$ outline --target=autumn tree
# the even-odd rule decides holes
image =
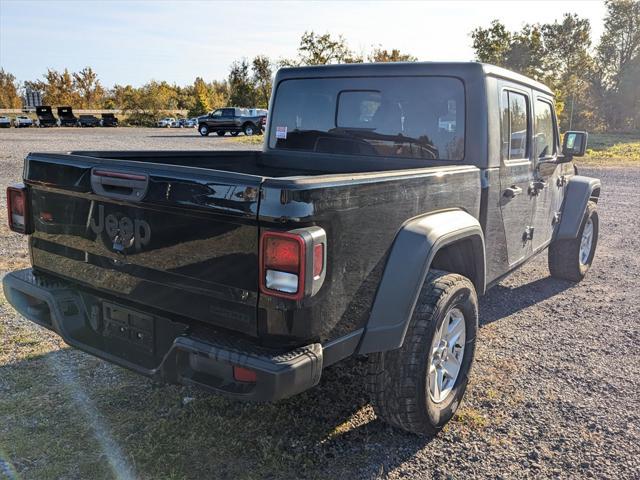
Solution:
[[[195,100],[194,105],[190,108],[189,113],[190,116],[198,116],[203,115],[209,112],[211,108],[209,104],[209,88],[201,77],[197,77],[194,83],[193,88],[193,96]]]
[[[77,72],[72,74],[75,89],[79,97],[80,101],[79,107],[87,109],[88,108],[101,108],[105,92],[98,78],[97,74],[93,71],[91,67],[86,67],[79,72]]]
[[[15,76],[1,68],[0,70],[0,108],[14,109],[21,108],[22,104],[21,98],[18,92],[18,88]]]

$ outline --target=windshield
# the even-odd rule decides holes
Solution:
[[[272,114],[269,141],[269,148],[330,153],[435,159],[462,160],[464,153],[464,87],[460,80],[450,77],[380,77],[376,78],[334,78],[285,80],[278,85]]]

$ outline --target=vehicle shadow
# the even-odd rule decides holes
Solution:
[[[0,366],[0,388],[4,410],[0,412],[0,450],[20,475],[26,478],[56,478],[45,471],[33,471],[34,465],[54,464],[56,475],[70,476],[89,471],[93,478],[112,478],[113,444],[139,478],[380,478],[406,462],[438,438],[416,436],[391,428],[375,417],[366,394],[367,359],[356,357],[326,369],[318,386],[298,396],[272,404],[249,404],[230,401],[192,387],[161,385],[73,349],[63,349]],[[544,278],[513,288],[498,285],[481,300],[482,325],[486,325],[560,293],[573,285],[551,278]],[[455,420],[442,435],[454,442],[464,427]],[[105,431],[113,439],[105,451]],[[64,449],[52,448],[63,443]]]
[[[194,138],[194,137],[198,138],[203,137],[195,130],[192,132],[187,132],[178,134],[178,133],[171,135],[149,135],[148,138],[169,138],[173,139],[180,138]],[[211,138],[225,138],[216,136],[214,137]]]
[[[513,288],[499,284],[490,289],[480,300],[479,304],[480,316],[480,325],[483,326],[518,312],[556,295],[574,286],[573,283],[548,276]]]

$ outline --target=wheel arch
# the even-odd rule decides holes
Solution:
[[[484,236],[478,220],[465,211],[457,209],[427,214],[412,219],[405,223],[396,236],[392,245],[364,333],[358,348],[358,353],[363,354],[391,350],[402,346],[418,298],[429,269],[438,267],[467,276],[471,280],[479,294],[483,294],[486,289]]]
[[[600,196],[601,188],[601,181],[596,178],[576,175],[571,178],[567,185],[563,203],[561,220],[556,233],[555,239],[563,240],[576,238],[589,201],[591,200],[597,203]]]

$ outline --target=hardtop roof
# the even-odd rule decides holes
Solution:
[[[294,78],[322,78],[340,76],[392,76],[415,75],[437,75],[441,76],[448,75],[470,80],[476,80],[480,77],[489,76],[500,78],[518,83],[551,95],[554,93],[544,84],[525,76],[498,66],[477,62],[384,62],[382,63],[360,63],[282,68],[277,73],[277,81]]]

